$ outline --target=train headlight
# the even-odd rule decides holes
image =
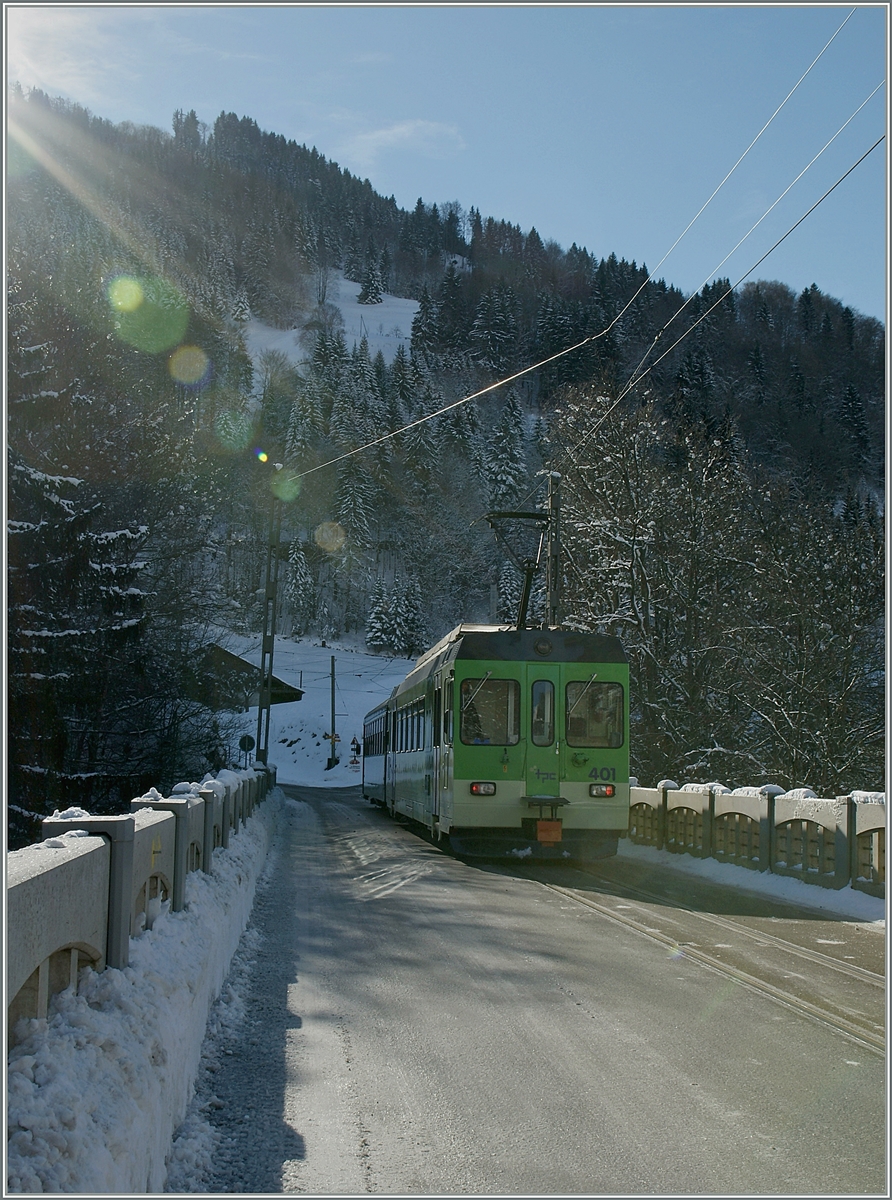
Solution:
[[[470,791],[472,795],[485,796],[491,796],[496,794],[496,786],[494,782],[472,782],[470,785]]]
[[[616,793],[616,789],[614,785],[610,784],[606,785],[600,784],[591,784],[589,787],[589,795],[592,797],[613,797]]]

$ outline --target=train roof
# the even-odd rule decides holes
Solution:
[[[505,625],[460,624],[417,660],[415,671],[438,659],[440,663],[453,660],[536,660],[562,662],[604,662],[627,663],[627,658],[620,640],[614,636],[555,629],[518,629]]]
[[[367,714],[366,719],[387,708],[397,695],[410,690],[445,664],[459,660],[526,661],[597,663],[627,663],[627,657],[619,639],[613,636],[558,629],[531,629],[519,630],[509,625],[489,625],[464,623],[457,626],[420,657],[401,682],[395,686],[389,696]]]

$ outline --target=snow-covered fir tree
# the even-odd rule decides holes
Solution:
[[[299,540],[295,539],[290,546],[284,588],[284,594],[290,609],[293,626],[297,633],[303,634],[309,631],[316,617],[316,595],[315,582],[311,573],[303,547]]]
[[[487,443],[485,455],[485,480],[491,508],[495,510],[510,509],[520,497],[523,490],[529,483],[525,446],[523,415],[516,392],[512,388],[508,393],[501,416]]]
[[[384,286],[379,263],[370,258],[363,273],[361,290],[357,298],[358,303],[365,305],[372,305],[382,303],[384,292]]]
[[[383,578],[379,576],[375,582],[370,599],[366,621],[365,642],[368,648],[378,651],[391,649],[393,640],[393,622],[392,601]]]

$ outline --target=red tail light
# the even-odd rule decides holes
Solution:
[[[495,795],[496,791],[496,785],[492,782],[472,782],[470,785],[470,791],[472,795],[489,796]]]

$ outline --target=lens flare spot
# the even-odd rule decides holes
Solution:
[[[111,308],[117,312],[128,313],[135,312],[143,302],[144,298],[143,286],[138,279],[123,275],[117,277],[110,282],[107,289],[107,294]]]
[[[265,463],[268,461],[268,455],[265,451],[260,448],[255,448],[254,453],[257,458],[260,462]]]
[[[179,383],[186,385],[195,385],[204,382],[209,374],[210,362],[208,357],[200,347],[193,345],[182,345],[170,356],[168,367],[171,376]]]
[[[115,332],[122,341],[148,353],[158,353],[171,350],[184,340],[190,317],[189,305],[182,293],[168,280],[155,277],[144,279],[119,276],[109,286],[108,293],[114,315]]]
[[[214,423],[214,429],[217,437],[224,449],[233,452],[243,451],[250,443],[252,431],[251,422],[247,415],[239,411],[225,410],[218,414]]]
[[[270,485],[273,493],[280,501],[287,503],[296,499],[301,490],[301,484],[299,476],[284,469],[277,472]]]
[[[346,530],[337,522],[330,521],[319,524],[314,533],[314,539],[317,545],[326,553],[335,554],[343,547],[346,539]]]

